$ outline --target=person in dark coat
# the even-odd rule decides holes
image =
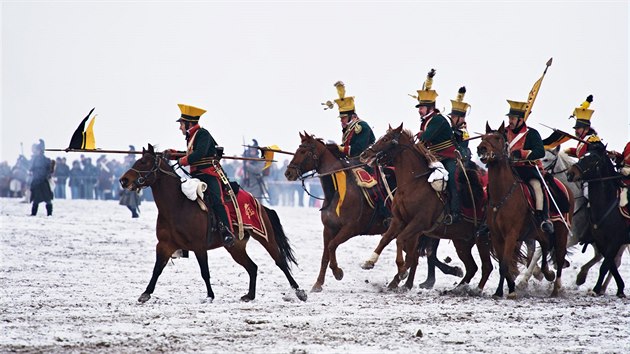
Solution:
[[[35,216],[37,214],[39,202],[45,202],[47,212],[47,216],[52,216],[53,206],[52,202],[53,194],[50,184],[50,179],[54,169],[54,164],[51,160],[44,156],[44,142],[41,138],[39,143],[33,145],[32,149],[33,155],[32,164],[30,170],[32,177],[30,191],[31,189],[31,196],[30,200],[32,203],[31,216]]]
[[[140,196],[137,192],[126,190],[128,189],[122,189],[120,192],[119,204],[127,207],[131,212],[133,218],[139,218],[139,206],[141,203]],[[136,160],[135,154],[131,153],[124,157],[126,158],[124,160],[125,171],[132,168]],[[130,151],[135,151],[135,147],[133,145],[129,145]]]
[[[58,157],[56,161],[54,174],[53,175],[55,179],[55,189],[54,194],[55,198],[60,199],[66,199],[66,188],[67,180],[70,174],[70,169],[66,162],[66,157],[62,158]]]

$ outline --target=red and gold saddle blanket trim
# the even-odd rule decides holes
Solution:
[[[241,189],[240,189],[237,195],[237,203],[238,203],[244,230],[251,231],[268,241],[268,232],[263,219],[262,218],[262,205],[249,193]],[[231,222],[234,229],[238,228],[238,224],[235,209],[232,203],[228,201],[226,204]]]
[[[553,203],[550,199],[548,193],[544,190],[544,196],[547,200],[549,207],[549,217],[551,221],[562,221],[562,217],[570,226],[572,216],[567,213],[561,213],[554,208]],[[524,182],[519,183],[531,211],[535,210],[535,203],[534,198],[528,184]],[[565,185],[560,181],[554,177],[554,182],[559,189],[564,195],[564,197],[568,199],[568,191]]]
[[[358,168],[351,169],[357,182],[357,185],[364,188],[370,188],[374,187],[377,183],[378,181],[369,173],[362,168],[358,167]]]

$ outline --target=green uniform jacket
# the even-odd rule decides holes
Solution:
[[[434,153],[445,158],[455,158],[455,148],[452,141],[453,133],[452,129],[446,118],[439,113],[438,113],[431,117],[424,119],[421,124],[421,131],[418,135],[418,138]]]
[[[216,148],[217,144],[216,142],[209,132],[204,128],[199,128],[195,136],[192,148],[192,152],[188,156],[188,164],[192,165],[191,173],[197,170],[202,170],[206,168],[211,167],[211,164],[206,164],[196,165],[202,158],[212,157],[216,156],[217,152]],[[188,137],[186,141],[189,141]]]
[[[360,120],[353,124],[349,125],[343,129],[343,141],[342,145],[344,148],[344,152],[347,156],[352,157],[358,156],[372,144],[376,141],[375,136],[367,122]]]

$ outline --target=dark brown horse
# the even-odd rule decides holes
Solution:
[[[156,248],[156,260],[151,279],[146,289],[137,301],[144,302],[150,299],[160,275],[175,250],[179,249],[192,250],[195,254],[201,270],[201,274],[206,286],[209,301],[215,298],[209,280],[210,276],[208,266],[207,250],[223,247],[222,239],[216,230],[213,234],[210,243],[207,241],[208,213],[200,208],[197,202],[192,201],[182,193],[180,177],[160,154],[154,151],[153,146],[149,144],[148,150],[143,149],[143,156],[119,179],[122,187],[131,191],[135,191],[142,188],[151,187],[158,212],[156,231],[158,242]],[[275,211],[263,206],[260,216],[266,227],[267,240],[253,232],[245,231],[246,236],[241,240],[237,239],[234,246],[226,249],[235,261],[244,267],[249,275],[249,291],[240,299],[244,301],[254,300],[256,293],[257,265],[251,260],[246,251],[247,242],[250,236],[260,242],[274,260],[276,264],[284,273],[299,299],[305,301],[308,296],[298,285],[291,274],[289,263],[297,264],[292,250]]]
[[[596,284],[592,291],[599,296],[606,292],[602,285],[605,277],[608,272],[614,277],[617,287],[617,297],[624,297],[624,282],[618,270],[618,265],[615,260],[625,248],[624,244],[630,243],[629,230],[624,218],[619,209],[619,198],[618,194],[619,180],[615,177],[620,177],[607,155],[605,146],[599,142],[589,144],[589,152],[570,168],[567,174],[569,181],[583,181],[588,183],[590,208],[589,206],[588,211],[590,218],[590,229],[595,246],[604,257]]]
[[[400,249],[407,243],[417,243],[417,234],[422,234],[435,238],[453,240],[458,255],[465,265],[465,274],[459,285],[468,284],[478,269],[471,252],[472,246],[476,244],[482,261],[482,275],[476,293],[481,292],[492,270],[488,239],[476,239],[475,234],[476,228],[474,222],[464,221],[447,226],[440,220],[444,217],[445,202],[429,183],[428,178],[432,171],[429,164],[438,160],[420,143],[415,144],[413,133],[404,129],[402,124],[397,128],[389,128],[386,134],[360,155],[362,160],[371,163],[378,159],[394,166],[397,182],[397,190],[392,207],[393,219],[390,227],[382,238],[382,242],[389,242],[395,237],[397,241],[397,258],[398,272],[390,284],[390,288],[397,287],[402,275],[409,269],[411,278],[417,263],[418,253],[411,251],[404,261]],[[408,279],[405,287],[410,288],[413,281]]]
[[[520,181],[512,170],[507,149],[505,127],[503,122],[498,130],[494,131],[486,124],[486,132],[476,150],[481,160],[488,168],[488,200],[487,223],[490,230],[492,244],[499,262],[500,278],[499,284],[494,296],[503,297],[503,283],[507,280],[508,290],[508,298],[516,298],[515,279],[518,274],[517,263],[520,259],[520,246],[524,240],[533,239],[540,243],[542,255],[542,271],[548,281],[554,280],[554,274],[548,269],[547,254],[554,250],[552,258],[556,265],[556,271],[554,288],[550,296],[557,296],[562,287],[561,276],[565,260],[567,240],[569,231],[562,221],[554,221],[554,235],[548,235],[540,229],[534,215],[530,210],[528,202],[519,185]],[[569,189],[565,188],[569,195],[568,205],[569,211],[564,215],[567,220],[573,213],[574,198]]]
[[[321,219],[324,226],[323,234],[324,245],[318,278],[312,288],[313,292],[320,292],[325,281],[326,270],[329,265],[336,279],[340,281],[343,277],[343,271],[338,265],[336,254],[337,247],[351,238],[358,235],[368,235],[383,234],[387,229],[382,215],[374,210],[365,199],[360,188],[348,173],[341,172],[343,181],[347,180],[345,194],[341,203],[339,193],[333,185],[340,182],[336,179],[333,183],[333,176],[326,173],[349,167],[351,163],[340,155],[336,145],[326,145],[321,139],[317,139],[308,133],[300,134],[301,143],[287,169],[284,176],[291,181],[295,181],[306,173],[312,171],[324,176],[320,177],[325,196],[324,204],[321,209]],[[433,252],[431,257],[435,258],[432,264],[440,263],[441,269],[456,275],[458,268],[442,264],[438,261]],[[375,262],[379,254],[375,254],[372,259]]]

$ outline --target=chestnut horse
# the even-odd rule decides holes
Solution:
[[[443,222],[445,203],[440,194],[433,189],[427,179],[433,170],[428,166],[437,160],[422,143],[415,144],[412,132],[403,129],[402,123],[397,129],[389,128],[384,136],[361,154],[361,160],[370,163],[377,161],[384,161],[394,167],[397,181],[397,188],[392,207],[393,219],[390,227],[382,238],[382,243],[397,239],[397,260],[398,272],[390,284],[390,288],[397,287],[402,275],[410,268],[410,279],[417,264],[418,255],[414,246],[404,262],[400,249],[408,242],[417,242],[416,235],[420,234],[439,239],[452,239],[458,255],[465,265],[465,274],[458,287],[468,284],[478,269],[471,252],[472,245],[477,245],[482,263],[482,276],[475,293],[481,292],[492,270],[489,244],[488,240],[475,237],[476,227],[474,222],[463,221],[447,226]],[[408,279],[405,287],[409,289],[413,281]]]
[[[624,249],[624,245],[630,243],[629,229],[619,209],[619,176],[607,155],[605,147],[601,142],[590,144],[589,150],[577,163],[572,166],[567,173],[569,181],[583,181],[588,183],[590,208],[588,208],[591,224],[590,230],[596,247],[605,258],[600,267],[599,276],[593,291],[596,295],[602,295],[606,291],[602,286],[606,275],[609,271],[614,278],[617,286],[617,297],[624,297],[624,282],[618,270],[618,264],[614,261]]]
[[[488,166],[488,199],[487,222],[489,228],[493,247],[499,262],[500,280],[494,297],[503,297],[503,283],[507,280],[508,290],[508,298],[516,298],[515,285],[515,279],[518,272],[517,264],[520,246],[524,240],[533,239],[540,243],[542,255],[542,271],[548,281],[554,280],[554,274],[548,269],[547,254],[553,249],[556,272],[554,286],[551,296],[558,296],[562,286],[561,277],[565,260],[567,240],[569,231],[562,221],[554,221],[554,235],[548,235],[541,230],[530,209],[527,199],[519,186],[520,180],[512,169],[508,153],[505,127],[503,122],[498,130],[494,132],[486,123],[486,132],[477,148],[478,154],[482,162]],[[570,189],[566,188],[569,195],[568,206],[569,210],[565,217],[573,214],[574,199]]]
[[[339,153],[336,145],[327,145],[322,141],[305,132],[304,134],[300,133],[301,142],[285,172],[285,177],[291,181],[302,179],[305,173],[312,171],[324,176],[320,177],[325,196],[324,204],[321,209],[321,219],[324,226],[323,234],[324,244],[319,273],[316,281],[312,288],[312,292],[320,292],[325,281],[326,270],[329,265],[336,279],[340,281],[343,277],[343,270],[339,267],[336,255],[337,247],[351,238],[358,235],[368,235],[383,234],[387,229],[383,217],[371,207],[365,199],[359,186],[349,176],[342,204],[337,211],[340,201],[340,196],[333,185],[333,178],[326,173],[349,167],[352,162],[342,157]],[[440,269],[456,276],[458,268],[441,264]],[[431,260],[433,265],[439,262],[436,258]],[[431,256],[435,257],[434,251]]]
[[[180,178],[159,152],[155,152],[153,146],[149,144],[148,150],[143,148],[142,158],[136,161],[132,167],[119,180],[123,188],[133,191],[143,188],[151,187],[158,212],[156,231],[158,242],[156,248],[156,260],[150,282],[138,301],[143,303],[150,299],[159,277],[174,251],[181,249],[191,250],[195,253],[207,291],[207,298],[210,303],[214,298],[209,278],[207,250],[223,247],[222,239],[215,229],[210,242],[207,240],[208,212],[202,210],[197,202],[191,200],[182,193]],[[241,240],[235,240],[235,246],[226,249],[235,261],[244,267],[249,275],[249,291],[240,299],[244,301],[254,300],[256,293],[257,265],[251,260],[246,251],[247,242],[250,236],[260,242],[274,260],[276,264],[284,273],[299,299],[303,301],[307,300],[307,295],[298,285],[291,274],[290,263],[297,264],[292,250],[275,211],[263,206],[260,217],[267,230],[267,240],[253,232],[246,231],[246,236]]]

